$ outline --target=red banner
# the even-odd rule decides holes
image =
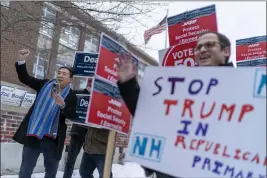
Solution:
[[[162,66],[196,66],[197,64],[195,61],[194,51],[198,38],[200,34],[206,31],[217,31],[217,26],[215,4],[210,6],[201,8],[190,11],[168,18],[168,27],[170,48],[161,50],[159,52],[159,61]]]
[[[116,67],[115,63],[116,64],[115,60],[118,56],[110,51],[104,47],[101,47],[101,51],[97,68],[96,73],[96,75],[98,75],[112,82],[112,83],[116,83],[118,80],[117,72],[115,67]],[[108,59],[107,57],[108,55]]]
[[[96,69],[96,75],[101,77],[115,84],[117,83],[118,79],[118,77],[116,69],[116,64],[115,59],[119,57],[121,55],[126,55],[132,58],[133,64],[134,62],[137,66],[138,61],[136,57],[117,42],[111,38],[106,35],[102,34],[100,44],[100,49],[99,53],[98,62]]]
[[[94,89],[93,87],[90,103],[89,109],[86,117],[87,119],[87,123],[97,125],[103,128],[109,129],[110,130],[114,130],[121,133],[128,134],[130,126],[131,116],[130,112],[129,112],[127,107],[120,95],[118,87],[112,85],[107,83],[101,79],[95,78],[93,84]]]
[[[200,34],[206,31],[217,31],[217,27],[216,12],[215,5],[205,7],[201,8],[190,11],[171,17],[168,18],[168,25],[169,41],[169,45],[172,46],[179,44],[192,43],[192,46],[195,46],[195,44],[198,39],[199,34]]]
[[[266,36],[257,36],[259,37],[255,37],[237,40],[236,43],[236,56],[237,66],[265,66],[267,65],[266,58]]]

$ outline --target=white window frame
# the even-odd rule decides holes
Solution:
[[[37,75],[38,75],[42,76],[44,79],[44,69],[45,71],[44,66],[40,65],[39,64],[39,60],[42,59],[45,63],[45,59],[41,58],[38,52],[36,57],[35,55],[36,59],[37,62],[36,63],[34,62],[33,68],[33,72],[36,79]],[[42,70],[42,72],[39,72],[38,68],[41,68]]]
[[[82,51],[87,52],[98,52],[99,42],[99,40],[96,36],[92,35],[87,35],[85,39],[84,46],[84,50]],[[84,51],[88,49],[85,49],[85,43],[87,42],[91,44],[89,46],[88,44],[89,51]],[[96,39],[98,42],[98,44],[94,44],[93,41],[93,39]],[[95,49],[93,49],[93,44],[95,47]],[[90,40],[86,40],[88,39],[88,36]]]
[[[81,32],[79,28],[71,26],[65,26],[67,27],[62,27],[61,29],[59,43],[64,46],[65,46],[74,50],[77,50],[79,45],[80,38],[80,34]],[[74,36],[73,29],[76,28],[77,28],[79,32],[79,36],[78,34],[77,39],[77,43],[74,39],[76,39]],[[65,34],[63,35],[68,35],[68,41],[64,40],[61,36],[64,32]],[[71,25],[70,23],[64,22],[67,24]]]
[[[1,6],[6,7],[4,8],[10,7],[10,1],[3,1],[1,0]]]
[[[53,31],[55,26],[53,23],[49,22],[41,22],[41,24],[39,32],[40,33],[43,35],[44,35],[52,39],[53,37],[53,33],[52,35],[50,34],[49,34],[48,30],[45,29],[47,28],[51,28]],[[43,12],[42,17],[46,17],[47,14],[51,14],[49,15],[54,16],[54,17],[56,21],[56,16],[57,10],[54,9],[50,6],[46,4],[45,3],[43,10]],[[55,11],[53,12],[48,10],[51,9]]]

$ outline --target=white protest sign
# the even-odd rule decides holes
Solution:
[[[127,160],[139,163],[141,165],[177,177],[212,177],[261,178],[266,177],[266,166],[267,162],[266,155],[266,69],[254,68],[242,68],[238,69],[232,68],[205,67],[193,68],[183,67],[179,68],[171,67],[147,67],[142,84],[130,139],[127,156]]]
[[[21,107],[28,108],[30,108],[34,102],[36,97],[36,94],[26,93],[22,102]]]

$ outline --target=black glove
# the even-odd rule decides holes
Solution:
[[[147,177],[151,176],[154,172],[153,170],[146,168],[142,166],[142,168],[143,168],[145,172],[145,176]]]
[[[146,177],[148,177],[152,175],[154,173],[156,173],[156,177],[159,178],[175,178],[175,177],[162,173],[154,170],[143,167],[142,168],[144,169]]]

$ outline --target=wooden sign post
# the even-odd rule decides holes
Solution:
[[[115,145],[116,132],[128,134],[131,120],[131,114],[128,109],[121,96],[118,86],[117,87],[118,76],[116,72],[116,63],[115,59],[124,54],[126,54],[130,56],[133,63],[137,64],[138,62],[137,58],[117,41],[102,33],[100,41],[99,54],[95,54],[95,55],[81,52],[76,53],[75,63],[76,75],[80,75],[90,77],[92,78],[91,84],[90,97],[87,101],[81,99],[79,106],[83,112],[83,123],[80,124],[101,129],[106,129],[110,130],[108,139],[103,176],[106,178],[110,178],[110,176]],[[86,102],[87,108],[83,108]],[[107,118],[102,116],[107,114]],[[85,65],[86,71],[84,68]]]
[[[107,148],[106,152],[105,161],[104,171],[103,178],[110,178],[111,168],[112,170],[113,155],[115,147],[115,141],[116,135],[116,131],[110,130],[109,133]]]

